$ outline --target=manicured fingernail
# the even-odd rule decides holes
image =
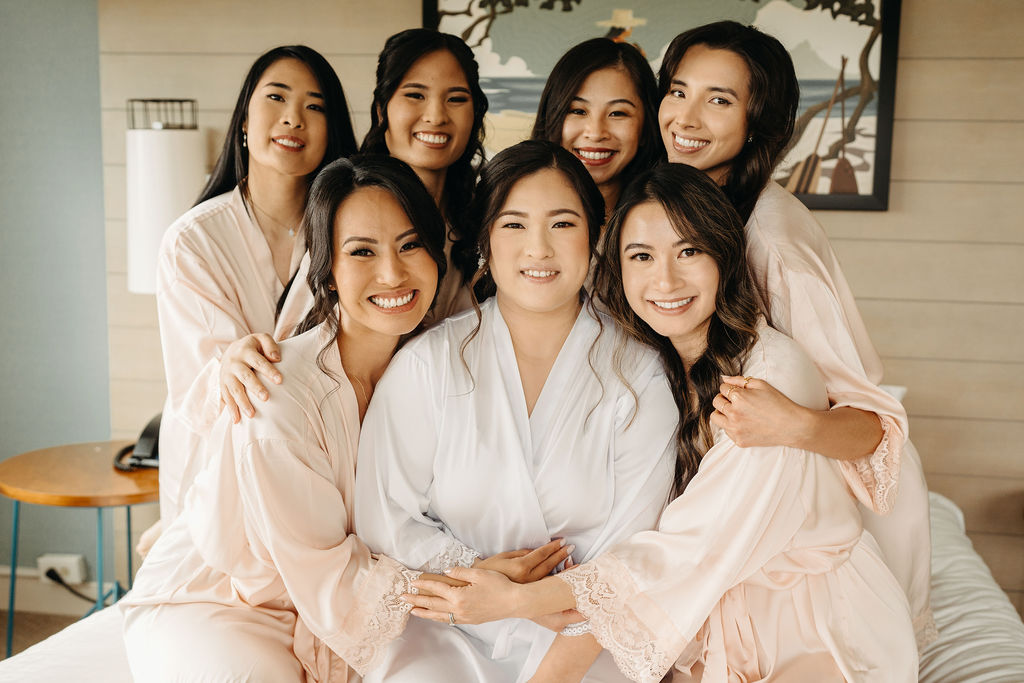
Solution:
[[[445,569],[443,573],[447,575],[449,575],[452,573],[452,569]]]
[[[278,375],[276,375],[273,379],[273,380],[276,384],[280,384],[282,381],[282,376]]]
[[[259,396],[262,400],[266,401],[269,397],[269,396],[267,392],[260,392]]]
[[[565,548],[567,552],[570,556],[576,547],[575,545],[570,545]]]
[[[566,543],[566,539],[565,538],[561,538],[560,541],[560,547],[564,547]]]

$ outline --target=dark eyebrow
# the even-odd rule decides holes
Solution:
[[[631,100],[627,98],[617,98],[609,101],[608,104],[626,104],[631,106],[635,108],[637,107],[636,103]],[[572,98],[572,102],[580,102],[590,104],[590,101],[585,98],[577,96]]]
[[[278,82],[270,82],[263,85],[263,87],[274,87],[288,91],[292,91],[292,88],[286,84]],[[307,91],[308,96],[320,99],[324,99],[323,95],[319,92],[315,91]]]
[[[379,244],[378,240],[369,237],[351,236],[353,237],[346,238],[341,246],[344,246],[351,242],[363,242],[371,244]]]
[[[580,217],[580,214],[576,211],[570,208],[561,208],[550,211],[546,214],[550,217],[563,214],[569,214]],[[500,212],[496,219],[506,216],[511,216],[523,218],[528,216],[527,212],[516,210],[508,210]]]
[[[400,88],[407,88],[421,90],[426,90],[430,88],[427,85],[415,82],[410,82],[401,84]],[[455,86],[448,89],[448,92],[459,92],[471,95],[469,88],[461,86]]]
[[[379,244],[378,240],[374,238],[358,236],[352,236],[345,239],[342,246],[344,246],[351,242],[362,242],[370,244]],[[402,233],[395,238],[395,242],[399,242],[409,236],[417,234],[416,228],[410,228],[410,229]]]
[[[641,243],[630,243],[623,247],[623,252],[631,249],[646,249],[650,250],[654,248],[649,245]],[[673,248],[682,246],[689,243],[685,240],[680,239],[672,245]]]
[[[719,92],[729,94],[739,99],[738,93],[733,89],[722,86],[712,86],[706,89],[712,92]],[[674,79],[670,82],[674,85],[680,85],[685,87],[687,85],[685,81]]]

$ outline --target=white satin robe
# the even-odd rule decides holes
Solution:
[[[208,462],[187,495],[182,512],[157,541],[139,572],[132,591],[119,604],[125,609],[125,634],[129,660],[136,680],[229,681],[342,681],[358,679],[346,664],[361,672],[379,661],[385,645],[404,628],[410,606],[399,599],[418,575],[384,556],[376,560],[353,532],[353,504],[359,424],[357,399],[341,365],[337,344],[321,326],[281,344],[283,384],[269,386],[270,397],[257,416],[233,426],[225,413],[210,436]],[[325,365],[333,377],[318,369],[317,356],[326,343]]]
[[[773,181],[763,190],[746,225],[747,253],[752,272],[766,300],[762,304],[774,327],[794,339],[804,348],[824,378],[832,407],[849,406],[878,414],[886,434],[875,452],[869,458],[842,464],[864,479],[866,490],[858,492],[865,526],[879,543],[887,563],[907,594],[914,617],[919,648],[938,637],[929,603],[931,550],[927,488],[920,459],[909,439],[906,413],[899,402],[878,387],[883,375],[882,362],[874,348],[837,259],[822,228],[803,204]]]
[[[192,208],[168,229],[162,240],[157,267],[157,308],[168,393],[163,412],[160,434],[160,500],[162,525],[166,529],[178,514],[185,493],[202,466],[205,441],[222,407],[219,383],[220,358],[230,343],[253,332],[265,332],[281,340],[284,330],[275,329],[275,308],[284,288],[277,275],[266,239],[247,211],[238,187]],[[294,273],[304,252],[304,236],[297,234],[289,271]],[[284,318],[297,321],[302,312],[286,313]]]
[[[862,534],[862,522],[851,487],[863,490],[861,478],[835,461],[811,452],[782,447],[738,448],[721,430],[686,490],[665,509],[656,531],[641,532],[595,560],[557,575],[572,587],[580,611],[589,618],[593,633],[631,680],[655,683],[676,663],[675,682],[701,680],[710,683],[749,681],[792,681],[880,683],[916,681],[918,661],[908,604],[901,588],[884,563],[870,534]],[[762,378],[800,404],[819,410],[828,406],[827,394],[816,369],[797,343],[761,323],[758,340],[744,366],[744,375]]]
[[[465,366],[459,351],[478,321],[473,311],[449,318],[401,349],[378,385],[364,421],[359,457],[356,505],[357,532],[370,548],[412,567],[436,572],[508,550],[539,546],[558,536],[575,545],[574,560],[586,561],[637,530],[653,528],[669,494],[674,471],[677,412],[657,354],[630,341],[625,349],[625,374],[637,400],[615,375],[611,358],[621,335],[605,315],[601,337],[597,320],[584,307],[560,352],[529,417],[508,329],[493,298],[483,304],[480,331],[465,347]],[[492,683],[525,681],[535,670],[555,635],[527,620],[510,619],[477,626],[451,626],[413,619],[405,632],[390,648],[383,666],[369,673],[364,681]],[[623,681],[610,658],[604,654],[591,669],[586,681]]]

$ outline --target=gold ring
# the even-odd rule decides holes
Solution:
[[[449,625],[454,626],[456,625],[456,623],[454,615],[452,612],[449,612]]]
[[[745,378],[744,376],[744,382],[742,386],[745,389],[749,383],[753,378],[753,377],[746,376]]]
[[[729,389],[725,396],[727,400],[731,401],[731,394],[738,388],[734,385],[729,387]]]

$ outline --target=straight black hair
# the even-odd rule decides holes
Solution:
[[[327,118],[327,145],[324,157],[310,178],[332,161],[355,152],[356,144],[346,98],[341,84],[334,70],[322,55],[315,50],[304,45],[292,45],[273,48],[259,57],[250,68],[239,93],[220,155],[207,183],[196,202],[198,204],[231,190],[248,175],[248,151],[243,145],[243,128],[247,120],[249,102],[262,75],[271,65],[282,59],[296,59],[308,67],[319,85]]]

